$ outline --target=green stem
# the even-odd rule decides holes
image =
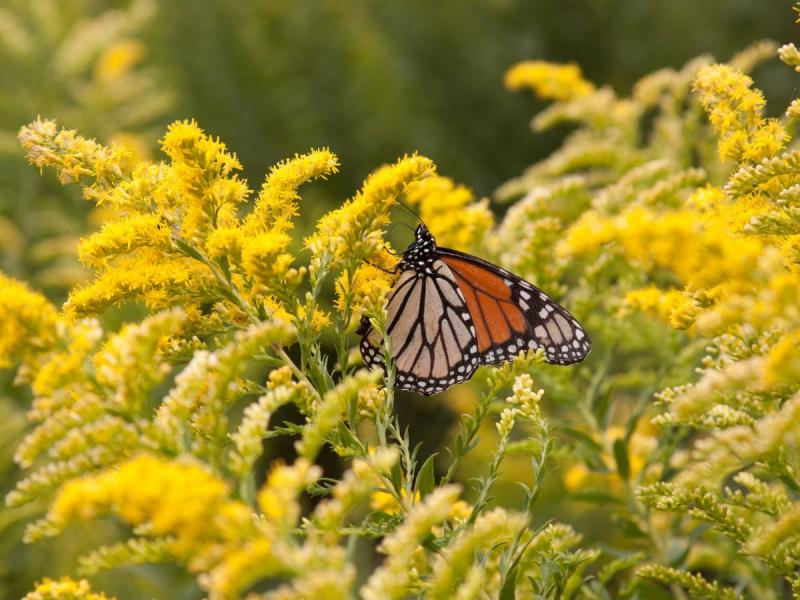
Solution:
[[[297,379],[304,382],[319,396],[316,388],[308,378],[279,344],[276,343],[272,345],[272,349],[287,367],[288,366]]]
[[[509,440],[509,434],[502,438],[492,459],[486,479],[482,483],[480,491],[469,517],[463,526],[465,529],[473,525],[478,516],[482,512],[489,500],[489,494],[494,484],[499,476],[499,468],[502,461],[505,456]]]
[[[188,256],[206,265],[211,271],[220,286],[222,293],[248,315],[251,322],[255,324],[261,322],[257,310],[246,301],[237,290],[230,277],[222,273],[219,268],[198,249],[181,239],[173,238],[175,245]],[[316,390],[307,377],[280,345],[273,344],[272,349],[284,364],[288,366],[299,380],[307,383],[312,390]]]
[[[491,404],[496,398],[494,390],[490,390],[482,395],[476,408],[474,415],[470,420],[465,423],[463,416],[460,424],[460,428],[457,440],[457,446],[454,452],[452,452],[453,458],[448,470],[442,478],[439,485],[443,486],[450,482],[456,473],[464,456],[471,450],[475,436],[479,430]]]
[[[257,312],[239,293],[232,281],[223,274],[217,266],[200,251],[185,241],[174,237],[172,242],[188,256],[202,263],[208,267],[214,276],[221,289],[222,293],[248,315],[252,322],[256,323],[260,322]]]

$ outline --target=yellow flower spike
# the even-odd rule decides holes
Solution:
[[[374,418],[384,407],[386,400],[386,392],[385,388],[377,384],[373,384],[359,390],[358,395],[358,411],[359,417],[370,419]]]
[[[544,100],[565,101],[592,93],[595,89],[594,85],[583,78],[580,67],[575,64],[560,64],[543,61],[534,60],[518,63],[505,73],[505,84],[508,89],[515,90],[526,88],[530,89],[540,98]]]
[[[138,415],[141,408],[148,400],[147,395],[153,386],[170,372],[170,367],[165,361],[160,351],[164,340],[180,331],[185,321],[185,313],[180,309],[175,309],[151,315],[141,322],[127,325],[104,344],[102,351],[96,355],[93,362],[95,375],[99,383],[106,386],[112,390],[109,400],[115,411],[130,416]]]
[[[178,121],[170,125],[165,135],[161,141],[163,151],[182,169],[189,171],[208,171],[219,176],[228,176],[234,171],[241,170],[241,165],[235,155],[228,152],[225,144],[206,135],[194,120]],[[184,182],[189,186],[201,183],[190,179]]]
[[[341,314],[345,311],[347,299],[350,298],[350,309],[355,319],[359,319],[362,314],[381,310],[392,285],[392,276],[385,271],[386,267],[379,268],[367,263],[363,263],[351,274],[344,270],[335,281],[336,299],[336,308]],[[382,253],[389,257],[388,253]]]
[[[116,256],[129,253],[137,248],[146,247],[163,250],[169,250],[172,246],[170,236],[170,226],[162,217],[156,214],[139,214],[110,222],[103,227],[101,231],[81,240],[78,247],[78,257],[85,266],[99,268],[105,266],[110,259]]]
[[[730,159],[742,162],[756,162],[775,155],[782,149],[788,139],[788,134],[780,123],[773,119],[764,119],[762,114],[765,103],[762,91],[752,88],[753,82],[751,78],[730,66],[722,64],[704,66],[698,73],[694,82],[694,90],[699,93],[700,102],[709,114],[709,118],[720,138],[718,148],[721,159]]]
[[[202,541],[222,534],[220,523],[221,517],[231,512],[224,508],[228,503],[229,488],[225,482],[198,463],[167,460],[148,455],[142,455],[123,463],[115,469],[68,482],[57,494],[47,514],[47,520],[60,530],[73,523],[93,519],[111,512],[127,523],[136,526],[146,526],[153,535],[172,535],[176,538],[175,549],[182,557],[201,553],[203,549]]]
[[[287,386],[291,384],[293,376],[291,369],[287,366],[283,366],[272,370],[269,374],[267,384],[268,389],[273,390],[282,386]]]
[[[217,259],[224,257],[233,262],[237,263],[241,262],[241,255],[243,247],[247,242],[247,238],[241,228],[235,227],[223,227],[214,230],[210,233],[206,241],[205,247],[207,253],[210,258]]]
[[[517,534],[527,526],[527,518],[521,513],[508,512],[501,508],[497,508],[480,515],[476,520],[474,526],[455,536],[436,558],[426,597],[443,600],[453,598],[453,594],[473,563],[476,555],[481,552],[490,552],[511,542]]]
[[[377,383],[382,377],[378,370],[368,371],[362,369],[344,379],[334,388],[326,393],[321,400],[314,408],[313,413],[304,427],[301,439],[294,444],[300,456],[310,459],[315,458],[330,432],[337,426],[347,409],[349,402],[357,397],[360,390],[369,385]]]
[[[435,237],[439,245],[460,250],[469,250],[483,242],[485,234],[493,225],[494,220],[486,199],[475,203],[472,191],[464,186],[456,185],[450,178],[439,176],[432,176],[409,185],[406,191],[406,198],[411,205],[419,207],[420,216]]]
[[[49,578],[45,578],[40,582],[36,584],[35,589],[24,596],[23,600],[115,600],[114,597],[107,596],[103,593],[98,593],[92,592],[91,587],[88,581],[83,579],[79,580],[75,580],[68,577],[63,577],[58,580],[53,580]]]
[[[297,201],[299,197],[297,190],[304,183],[334,174],[338,171],[339,164],[337,156],[325,147],[284,161],[272,167],[268,176],[263,185],[252,211],[245,220],[243,226],[246,235],[251,235],[263,231],[287,232],[291,227],[292,220],[297,214]]]
[[[120,257],[114,264],[114,268],[106,270],[89,285],[72,290],[63,311],[72,316],[98,315],[110,306],[132,298],[142,298],[150,309],[161,309],[183,301],[192,300],[213,294],[217,284],[211,272],[205,265],[187,258],[164,259],[157,250],[143,247],[137,255]]]
[[[346,471],[339,482],[333,488],[329,498],[319,503],[314,512],[313,519],[315,536],[321,534],[333,543],[341,536],[339,529],[350,511],[369,496],[374,488],[381,485],[381,477],[387,475],[399,459],[399,453],[396,447],[385,447],[387,448],[370,449],[370,455],[362,458],[356,458],[353,462],[351,468]]]
[[[95,349],[97,344],[103,336],[103,331],[96,319],[82,319],[68,323],[62,321],[58,322],[59,337],[69,340],[69,348],[50,352],[45,360],[39,361],[34,369],[29,369],[32,376],[31,387],[34,393],[41,398],[46,397],[62,396],[56,393],[60,388],[69,388],[70,384],[83,378],[82,368],[86,359]],[[27,375],[29,368],[27,364],[21,372]]]
[[[295,277],[289,278],[289,271],[294,260],[293,256],[287,252],[291,239],[288,234],[275,231],[272,231],[244,239],[242,247],[242,261],[245,273],[256,282],[264,287],[267,293],[275,294],[282,298],[295,287],[299,284],[300,272],[294,269]]]
[[[235,447],[229,454],[231,469],[243,479],[249,476],[253,467],[263,450],[263,441],[267,433],[272,416],[278,408],[296,399],[302,393],[299,385],[290,385],[290,381],[276,385],[270,375],[270,390],[245,408],[242,420],[236,431],[229,436]]]
[[[7,367],[17,360],[30,361],[39,353],[49,349],[56,340],[58,319],[57,311],[43,295],[33,291],[25,284],[12,279],[0,273],[0,366]]]
[[[97,200],[128,176],[127,163],[128,151],[118,146],[106,147],[93,140],[78,136],[74,130],[59,129],[54,120],[43,120],[39,118],[21,129],[18,135],[18,140],[26,154],[28,161],[40,169],[47,167],[55,167],[60,183],[65,184],[77,182],[83,179],[91,179],[95,182],[84,186],[84,196],[88,199]]]
[[[380,551],[387,556],[382,566],[374,571],[361,590],[362,597],[366,600],[373,600],[405,597],[413,576],[411,566],[417,548],[424,537],[430,534],[431,528],[444,522],[449,517],[451,506],[458,500],[459,486],[448,485],[436,489],[412,509],[403,522],[389,535],[384,538],[379,547]]]
[[[289,529],[295,526],[300,515],[300,506],[298,502],[298,496],[321,477],[322,473],[321,468],[310,463],[306,458],[300,457],[291,465],[277,464],[273,466],[264,485],[258,494],[258,506],[269,524],[283,530]]]
[[[195,121],[179,121],[170,125],[161,142],[162,148],[172,161],[170,168],[174,176],[173,184],[182,202],[181,238],[202,244],[209,231],[219,227],[229,227],[237,224],[236,207],[247,199],[249,191],[245,183],[239,180],[234,173],[242,168],[236,156],[228,151],[224,143],[205,134]]]
[[[209,600],[226,600],[239,597],[241,592],[260,579],[283,571],[281,561],[277,559],[272,541],[265,538],[260,538],[229,549],[219,564],[212,569],[210,573],[201,576],[199,580],[202,587],[209,592]]]
[[[382,245],[380,230],[388,222],[390,209],[408,185],[431,175],[435,169],[433,162],[422,156],[413,155],[404,157],[394,164],[382,167],[368,177],[359,193],[340,208],[327,213],[319,220],[316,233],[306,239],[306,244],[313,254],[311,270],[313,274],[324,259],[338,264],[348,261],[359,261],[377,256]]]

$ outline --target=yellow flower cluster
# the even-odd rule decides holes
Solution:
[[[146,46],[138,40],[130,39],[123,39],[106,48],[99,57],[94,66],[94,79],[107,84],[116,80],[128,73],[144,58],[147,52]]]
[[[575,64],[560,64],[535,60],[521,62],[509,69],[505,75],[505,84],[508,89],[515,90],[526,88],[530,89],[543,100],[565,101],[592,93],[595,89],[593,84],[583,78],[580,67]]]
[[[27,285],[0,274],[0,366],[7,367],[17,360],[32,361],[38,353],[50,348],[56,339],[58,315],[56,310],[44,296],[31,290]]]
[[[457,185],[449,178],[441,176],[432,176],[410,185],[406,192],[406,198],[409,204],[418,207],[420,217],[434,236],[440,246],[466,251],[473,251],[480,247],[486,234],[493,225],[493,216],[488,206],[488,200],[474,201],[473,193],[463,185]]]
[[[300,515],[300,507],[296,500],[300,493],[318,480],[322,473],[321,467],[311,464],[306,458],[300,458],[291,465],[278,464],[273,466],[268,476],[265,484],[258,495],[258,503],[261,511],[270,524],[288,531],[295,526]]]
[[[431,528],[445,521],[450,513],[450,507],[458,498],[459,490],[457,486],[452,485],[442,488],[438,488],[413,508],[404,521],[391,535],[385,538],[378,549],[388,556],[386,560],[372,575],[361,590],[362,596],[367,600],[374,600],[390,598],[402,598],[408,588],[413,582],[415,572],[411,567],[414,555],[423,537],[429,533]]]
[[[95,180],[84,189],[84,195],[87,199],[99,201],[101,194],[122,180],[127,175],[126,154],[125,150],[119,147],[107,148],[94,141],[78,136],[74,130],[59,130],[55,121],[38,119],[22,129],[17,137],[28,158],[29,162],[40,169],[47,167],[55,167],[59,180],[64,184],[74,183],[86,178]]]
[[[783,148],[788,138],[785,129],[777,119],[766,119],[762,116],[765,102],[763,95],[760,91],[751,89],[752,79],[728,65],[716,64],[701,68],[694,83],[694,87],[700,94],[700,102],[709,113],[709,119],[719,136],[719,154],[722,159],[730,159],[742,162],[756,162],[775,155]]]
[[[102,593],[98,593],[92,592],[89,582],[83,579],[79,580],[74,580],[68,577],[63,577],[57,581],[47,578],[36,584],[35,590],[26,595],[23,600],[114,600],[113,597],[109,597]]]
[[[389,221],[389,210],[409,185],[433,174],[435,166],[429,159],[415,155],[405,157],[392,165],[382,167],[369,176],[360,192],[340,208],[330,212],[318,221],[316,233],[306,239],[306,244],[310,249],[316,261],[342,263],[346,257],[349,262],[357,263],[378,258],[383,246],[381,237],[382,229]]]
[[[117,469],[68,483],[59,491],[46,517],[57,527],[63,528],[71,523],[95,519],[108,512],[113,512],[126,522],[137,526],[146,525],[152,536],[175,535],[177,549],[181,554],[188,555],[201,551],[200,541],[219,535],[229,518],[239,512],[236,505],[227,499],[229,491],[227,484],[196,462],[170,462],[151,456],[143,455],[123,464]]]
[[[343,314],[347,314],[350,310],[357,319],[363,313],[376,314],[382,309],[392,284],[392,278],[390,268],[376,263],[364,263],[356,268],[354,272],[343,271],[336,281],[336,308]],[[381,256],[385,256],[383,264],[394,262],[392,256],[385,252]]]

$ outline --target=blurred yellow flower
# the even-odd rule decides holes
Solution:
[[[370,495],[370,506],[372,510],[383,512],[389,514],[398,514],[403,511],[403,507],[395,496],[391,493],[377,490]],[[419,491],[415,491],[413,500],[410,501],[412,505],[420,502],[421,497]],[[409,495],[405,488],[402,488],[400,494],[404,502],[408,501]]]
[[[440,246],[466,251],[477,247],[484,241],[484,237],[493,225],[493,216],[486,199],[475,203],[472,191],[461,185],[457,185],[449,178],[441,176],[433,176],[411,184],[406,191],[406,198],[410,205],[418,207],[421,218],[434,236]]]
[[[518,63],[505,73],[505,84],[508,89],[515,90],[526,88],[530,89],[543,100],[565,101],[592,93],[595,88],[593,84],[583,78],[581,68],[575,64],[560,64],[543,61],[534,60]]]
[[[97,81],[107,83],[127,73],[140,63],[146,54],[146,47],[141,41],[132,39],[124,39],[116,42],[103,50],[96,62],[94,68],[94,76]]]
[[[31,290],[27,285],[0,274],[0,366],[7,367],[18,359],[29,360],[37,353],[50,347],[55,341],[58,318],[57,311],[44,296]]]
[[[54,580],[47,578],[36,584],[35,589],[24,596],[23,600],[114,600],[114,597],[109,597],[102,593],[98,593],[92,592],[89,582],[85,579],[75,580],[68,577],[63,577],[58,580]]]
[[[108,512],[114,513],[129,524],[139,526],[145,525],[153,535],[175,535],[177,552],[184,555],[199,553],[205,549],[202,542],[220,535],[226,514],[226,505],[234,501],[228,500],[229,489],[226,483],[198,463],[190,461],[172,461],[147,455],[142,455],[122,464],[116,469],[69,482],[59,491],[47,515],[48,520],[58,527],[64,527],[74,522],[94,519]]]

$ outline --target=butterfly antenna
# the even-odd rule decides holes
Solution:
[[[412,216],[421,223],[425,224],[424,223],[419,214],[408,206],[407,204],[400,200],[397,200],[397,205],[404,209]]]
[[[393,224],[387,229],[386,234],[387,235],[396,227],[400,226],[405,227],[411,231],[414,235],[414,228],[407,224],[408,223],[399,222]],[[384,246],[384,249],[389,253],[395,256],[398,256],[402,254],[401,252],[397,252],[389,249]]]

